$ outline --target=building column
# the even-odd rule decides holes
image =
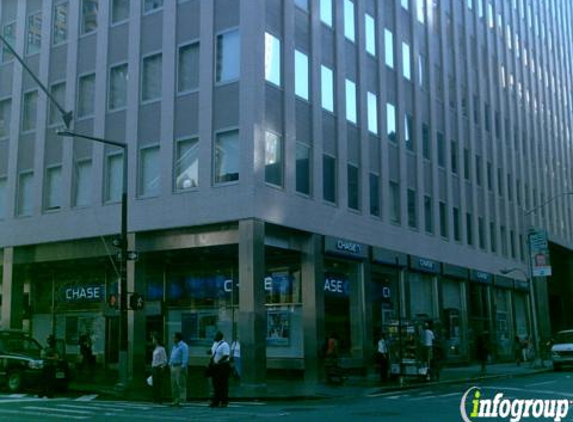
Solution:
[[[127,315],[128,323],[128,380],[136,385],[142,385],[146,377],[144,371],[142,371],[146,364],[145,360],[146,344],[146,325],[145,310],[132,310],[128,307]],[[145,298],[145,273],[143,264],[136,261],[130,261],[127,261],[127,282],[128,300],[132,293],[137,293]],[[128,235],[128,250],[136,250],[135,246],[136,242],[134,232]]]
[[[460,285],[460,336],[461,350],[460,352],[462,359],[470,361],[471,357],[469,344],[470,340],[469,331],[469,310],[468,306],[469,296],[469,280],[464,280]]]
[[[363,340],[362,341],[362,357],[366,371],[371,367],[372,356],[374,356],[374,351],[375,343],[378,339],[373,337],[374,333],[372,319],[371,282],[371,263],[365,260],[360,266],[362,270],[361,291],[361,301],[362,329],[361,331]]]
[[[251,219],[239,221],[239,301],[238,330],[241,341],[241,355],[243,367],[242,383],[254,385],[264,383],[266,376],[266,316],[264,283],[265,267],[265,256],[264,241],[265,233],[264,222],[258,220]]]
[[[324,328],[324,268],[322,254],[322,236],[315,234],[311,234],[303,245],[301,260],[302,284],[302,312],[303,318],[304,364],[305,371],[304,376],[306,382],[318,382],[322,377],[322,372],[323,360],[320,352],[322,343],[325,337]]]
[[[533,288],[535,296],[536,311],[538,331],[539,338],[537,339],[540,345],[542,345],[544,341],[552,337],[552,330],[550,318],[549,305],[548,283],[550,279],[546,277],[534,277],[530,279],[533,284]]]
[[[14,270],[14,247],[8,247],[3,249],[2,282],[2,296],[1,319],[3,329],[22,329],[22,325],[23,283],[23,277],[15,277]]]

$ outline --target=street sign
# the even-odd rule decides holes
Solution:
[[[528,236],[531,265],[533,277],[544,277],[552,275],[552,269],[550,264],[549,247],[547,237],[547,232],[544,230],[536,230],[530,232]]]

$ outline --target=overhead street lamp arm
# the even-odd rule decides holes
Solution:
[[[115,146],[120,147],[126,149],[128,145],[126,143],[122,142],[105,139],[77,133],[69,131],[57,131],[57,134],[61,136],[74,137],[82,138],[96,142]]]
[[[60,113],[63,123],[68,129],[73,118],[73,111],[66,112],[65,110],[58,102],[55,98],[43,84],[30,68],[29,68],[25,62],[18,54],[0,33],[0,40],[4,45],[18,61],[32,78],[49,99],[56,107]]]
[[[529,210],[525,210],[524,212],[524,216],[528,216],[534,213],[538,210],[542,208],[560,197],[568,195],[573,195],[573,191],[565,191],[567,192],[562,192],[550,198],[541,204]]]

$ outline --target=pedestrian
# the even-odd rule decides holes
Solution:
[[[422,338],[424,354],[423,358],[428,367],[429,367],[432,360],[432,350],[435,337],[434,333],[432,331],[428,322],[424,324],[423,336]]]
[[[380,334],[377,346],[376,357],[376,361],[378,365],[379,369],[380,379],[383,382],[387,381],[388,377],[389,362],[388,349],[386,340],[384,332]]]
[[[81,357],[81,361],[80,366],[82,371],[86,373],[90,378],[93,372],[93,367],[95,363],[95,357],[93,353],[93,344],[90,332],[86,332],[79,337],[79,344]]]
[[[242,374],[241,351],[241,346],[238,337],[231,343],[231,360],[232,364],[233,372],[235,379],[240,380]]]
[[[333,332],[327,339],[323,347],[324,351],[324,363],[325,367],[326,379],[328,383],[332,383],[336,379],[340,379],[340,372],[338,362],[338,335]]]
[[[168,362],[165,348],[163,347],[161,339],[155,334],[152,338],[154,349],[152,355],[152,364],[151,362],[152,372],[153,402],[157,403],[162,403],[163,391],[163,383],[165,375],[165,371]]]
[[[189,357],[188,346],[183,340],[183,336],[181,332],[176,332],[173,337],[174,344],[169,361],[171,380],[172,401],[171,405],[177,407],[186,401],[187,395],[187,369]]]
[[[230,348],[228,344],[225,340],[222,332],[218,331],[215,336],[213,344],[211,348],[211,357],[213,364],[213,372],[212,376],[213,390],[214,391],[212,400],[209,407],[213,408],[220,407],[228,407],[228,389],[230,370],[229,360],[230,354]]]
[[[514,359],[516,363],[517,366],[521,366],[520,365],[522,358],[522,343],[517,334],[514,338],[513,349]]]
[[[476,345],[476,354],[477,358],[480,363],[481,367],[480,369],[482,374],[486,374],[486,366],[488,361],[489,355],[489,349],[488,344],[487,335],[488,334],[484,333],[477,338]]]
[[[44,397],[52,398],[55,387],[56,371],[57,362],[59,358],[59,355],[57,351],[55,338],[53,335],[49,335],[47,339],[47,346],[42,351],[41,355],[44,362],[43,371],[41,382],[41,389],[38,395],[40,397]]]
[[[444,362],[446,358],[446,349],[444,343],[445,334],[442,330],[442,332],[434,338],[432,350],[432,359],[430,367],[431,371],[431,377],[437,381],[439,381],[441,372]]]

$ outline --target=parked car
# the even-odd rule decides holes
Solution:
[[[551,349],[551,354],[553,363],[553,367],[555,371],[559,371],[563,366],[568,365],[573,365],[573,328],[568,330],[560,331],[555,338],[555,341]]]
[[[42,358],[42,347],[39,342],[25,333],[18,331],[0,330],[0,386],[7,388],[11,392],[21,391],[25,389],[39,389],[42,382],[45,382],[44,371],[44,361]],[[62,391],[66,390],[68,386],[70,378],[70,374],[68,362],[61,356],[56,363],[54,386],[57,390]]]

